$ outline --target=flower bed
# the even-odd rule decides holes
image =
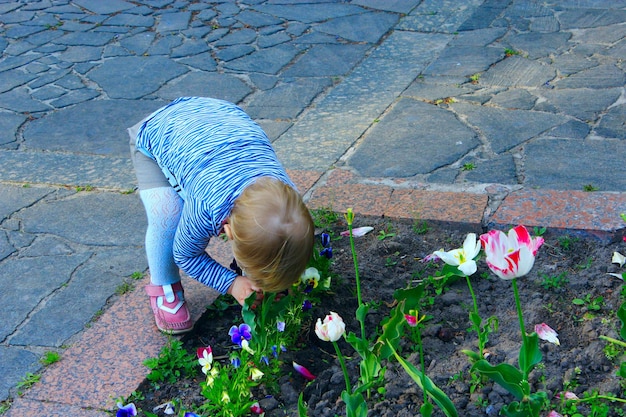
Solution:
[[[461,416],[510,415],[624,415],[624,356],[622,321],[626,292],[622,291],[621,264],[613,262],[613,252],[626,252],[624,241],[605,246],[594,240],[547,231],[541,239],[531,240],[520,229],[511,244],[521,239],[524,249],[520,259],[508,251],[478,254],[477,236],[468,238],[468,232],[430,225],[363,218],[354,219],[354,226],[374,227],[368,234],[353,239],[354,253],[349,238],[340,234],[348,229],[345,219],[327,214],[317,221],[330,238],[317,252],[333,252],[328,273],[322,256],[318,257],[319,279],[311,272],[291,295],[255,309],[242,309],[224,297],[205,313],[192,334],[182,337],[180,346],[194,362],[194,369],[167,380],[145,382],[136,395],[123,401],[136,403],[140,415],[164,415],[170,405],[177,416],[189,411],[204,415],[327,416],[343,415],[372,416],[457,415]],[[486,248],[506,248],[504,236],[493,233],[484,236]],[[170,347],[156,368],[172,362],[176,348]],[[237,383],[244,387],[242,398],[237,399]],[[428,256],[436,253],[451,266]],[[346,332],[335,326],[339,316]],[[358,281],[354,264],[355,256],[358,264]],[[202,365],[196,361],[199,348]]]

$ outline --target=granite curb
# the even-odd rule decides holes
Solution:
[[[307,201],[311,209],[332,207],[335,212],[343,212],[350,207],[355,210],[357,222],[360,216],[384,217],[401,221],[421,221],[473,232],[482,232],[486,228],[520,224],[528,226],[546,227],[549,231],[575,233],[598,239],[599,244],[622,237],[622,225],[617,208],[626,206],[626,193],[580,193],[568,191],[519,190],[505,197],[491,214],[488,194],[395,188],[389,185],[377,185],[357,183],[351,174],[340,170],[327,173],[312,171],[292,171],[288,173],[308,197]],[[92,417],[108,416],[116,407],[116,399],[129,397],[144,380],[147,370],[142,364],[145,359],[157,356],[160,350],[167,342],[167,337],[159,333],[153,325],[151,312],[142,287],[149,281],[145,277],[133,291],[117,298],[106,311],[63,352],[62,360],[43,371],[40,382],[15,399],[5,416],[44,415],[51,417],[73,415]],[[187,277],[184,281],[188,300],[195,319],[200,317],[217,293]],[[230,260],[228,247],[224,242],[213,241],[209,250],[220,262],[226,263]],[[315,186],[325,176],[324,184]]]

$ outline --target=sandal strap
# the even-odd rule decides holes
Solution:
[[[151,297],[156,297],[156,304],[157,308],[171,314],[176,314],[185,303],[184,296],[184,292],[181,283],[178,282],[173,284],[157,285],[150,284],[145,287],[146,293]],[[170,306],[164,305],[166,301],[169,305],[179,299],[175,306]]]
[[[179,292],[183,292],[182,283],[178,282],[170,285],[158,285],[150,284],[145,286],[145,290],[148,295],[152,297],[155,296],[166,296],[168,302],[173,302],[174,293]]]

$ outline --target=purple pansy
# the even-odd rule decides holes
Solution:
[[[234,325],[230,328],[229,333],[228,333],[233,343],[241,347],[244,340],[249,341],[251,338],[251,329],[249,325],[243,323],[238,326]]]
[[[137,416],[137,411],[136,407],[133,402],[126,405],[121,404],[123,403],[118,403],[117,405],[119,409],[118,411],[117,409],[116,417],[124,417]]]

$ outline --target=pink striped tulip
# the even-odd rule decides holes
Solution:
[[[480,236],[481,243],[486,254],[486,262],[492,272],[502,279],[509,280],[526,275],[533,267],[536,253],[545,240],[540,237],[532,238],[525,226],[519,225],[509,231],[508,235],[501,231],[496,230],[492,230],[487,233]]]

